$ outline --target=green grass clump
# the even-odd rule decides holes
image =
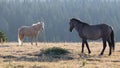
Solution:
[[[44,50],[43,49],[41,53],[47,55],[61,55],[69,53],[71,53],[67,50],[62,48],[56,47],[51,47],[53,48],[49,48]]]
[[[83,59],[82,64],[82,66],[85,66],[87,61],[85,60],[87,59]]]

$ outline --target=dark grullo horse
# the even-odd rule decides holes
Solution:
[[[106,47],[106,42],[108,42],[109,46],[109,55],[113,54],[112,53],[112,49],[114,52],[115,47],[114,38],[114,33],[112,27],[106,24],[91,25],[90,25],[79,20],[74,18],[70,19],[70,23],[69,21],[70,27],[70,31],[71,33],[74,28],[75,28],[79,35],[82,39],[82,51],[81,51],[83,54],[84,50],[84,45],[85,43],[88,50],[89,55],[91,52],[89,46],[87,42],[87,39],[94,40],[96,40],[102,38],[103,42],[103,48],[100,54],[101,55],[103,55],[104,51]]]

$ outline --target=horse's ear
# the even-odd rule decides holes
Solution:
[[[44,27],[44,22],[42,21],[41,22],[41,23]]]
[[[77,19],[73,17],[73,18],[68,19],[71,21],[75,19]]]
[[[39,23],[44,24],[44,22],[42,21]]]
[[[36,23],[38,24],[42,23],[40,22]]]

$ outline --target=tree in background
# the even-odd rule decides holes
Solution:
[[[4,32],[2,31],[0,31],[0,43],[6,42],[7,40],[7,38]]]
[[[45,37],[45,41],[50,42],[73,42],[80,41],[79,37],[76,34],[78,33],[74,32],[74,34],[69,32],[69,25],[68,23],[70,18],[76,18],[80,19],[85,22],[92,25],[93,24],[97,24],[104,23],[110,25],[114,28],[115,36],[116,40],[119,41],[120,41],[120,34],[119,36],[120,30],[120,9],[120,0],[0,0],[0,29],[3,30],[8,38],[9,41],[12,41],[17,42],[17,36],[18,28],[24,25],[29,26],[34,23],[41,21],[44,19],[45,25],[45,33],[43,34],[44,36],[39,37],[40,40],[38,41],[42,41],[44,38],[41,37]],[[41,36],[41,33],[40,34]]]

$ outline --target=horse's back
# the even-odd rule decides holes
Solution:
[[[101,26],[101,30],[103,37],[111,36],[110,35],[112,31],[112,27],[106,24],[101,24],[100,28]]]
[[[101,38],[101,32],[100,28],[93,25],[92,26],[84,27],[83,31],[82,32],[84,37],[90,39],[95,40],[99,38],[100,36]]]
[[[96,25],[92,25],[84,27],[83,31],[82,32],[84,36],[85,37],[89,39],[95,40],[100,38],[104,36],[104,37],[108,35],[110,35],[111,31],[111,27],[109,25],[105,24],[100,24]]]
[[[26,36],[32,36],[34,32],[34,29],[30,26],[23,26],[19,28],[19,33],[24,34]]]
[[[97,25],[91,25],[91,29],[95,30],[99,30],[103,33],[106,32],[104,33],[108,32],[111,32],[111,28],[112,30],[111,26],[110,26],[106,24],[99,24]]]

